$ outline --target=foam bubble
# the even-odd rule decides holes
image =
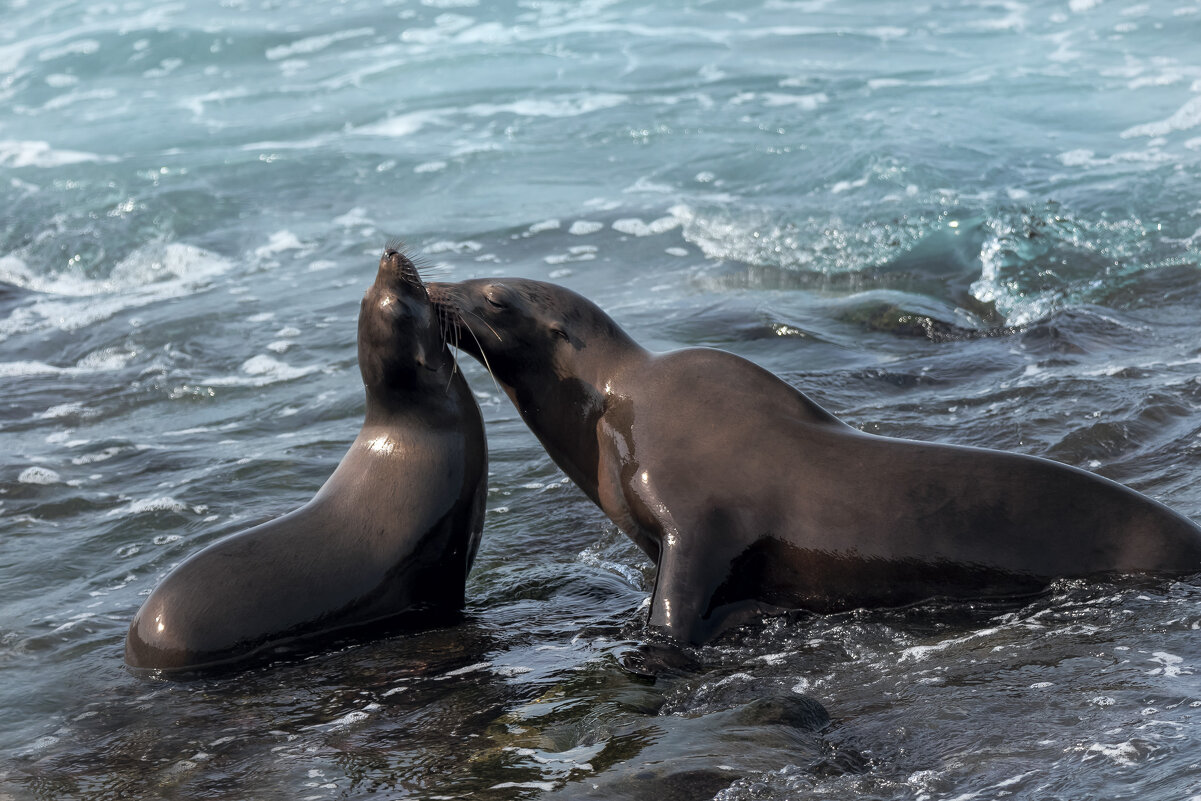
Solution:
[[[368,719],[372,714],[382,708],[380,704],[372,702],[367,704],[360,710],[354,710],[332,721],[323,724],[319,724],[307,728],[321,730],[333,730],[347,728]]]
[[[423,249],[423,252],[428,255],[440,254],[449,252],[458,254],[473,253],[477,253],[483,249],[483,244],[473,240],[458,241],[442,240],[430,244]]]
[[[19,474],[18,479],[19,483],[46,485],[61,483],[61,477],[56,471],[39,466],[33,466],[24,470]]]
[[[557,230],[561,228],[561,223],[559,219],[549,219],[532,225],[527,229],[527,233],[531,235],[553,230]]]
[[[120,453],[123,448],[113,446],[98,452],[89,454],[85,454],[72,458],[72,463],[76,465],[83,465],[108,460]]]
[[[805,111],[811,111],[828,102],[829,98],[825,93],[818,93],[799,95],[780,93],[763,93],[761,97],[765,106],[774,107],[793,106]]]
[[[645,224],[640,218],[626,218],[617,220],[612,224],[612,228],[619,232],[639,237],[661,234],[673,230],[681,225],[680,219],[674,216],[666,216]]]
[[[600,231],[604,227],[603,223],[583,220],[576,220],[570,227],[568,233],[579,236],[588,235]]]
[[[122,507],[108,511],[108,517],[121,516],[128,516],[159,511],[185,512],[189,511],[189,506],[169,496],[161,496],[150,498],[134,500]]]
[[[597,256],[598,249],[594,246],[576,246],[569,249],[568,253],[551,255],[544,258],[545,263],[553,265],[559,265],[574,262],[578,262],[594,260]]]
[[[86,409],[82,404],[75,402],[54,405],[38,415],[39,419],[53,419],[77,415],[82,415],[87,414],[90,410]]]

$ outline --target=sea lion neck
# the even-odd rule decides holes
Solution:
[[[463,381],[455,380],[453,361],[435,370],[418,367],[415,372],[402,376],[391,374],[385,382],[368,383],[364,375],[365,407],[365,425],[385,425],[419,418],[434,427],[462,404],[476,402]]]

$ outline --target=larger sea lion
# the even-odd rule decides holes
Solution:
[[[338,467],[310,502],[289,514],[219,540],[184,561],[160,582],[133,619],[126,639],[125,662],[133,668],[197,670],[243,661],[289,642],[356,630],[388,630],[399,622],[423,623],[462,608],[465,582],[481,537],[487,478],[486,444],[480,410],[442,339],[439,322],[412,261],[391,248],[383,255],[375,281],[362,300],[358,331],[358,360],[366,392],[366,421]]]
[[[641,347],[596,305],[566,288],[538,281],[503,278],[430,285],[431,300],[464,327],[457,344],[487,365],[554,461],[659,566],[648,621],[677,639],[700,644],[751,615],[793,608],[829,612],[858,607],[897,606],[933,597],[1013,596],[1038,592],[1056,578],[1133,573],[1189,573],[1201,570],[1201,529],[1165,506],[1108,479],[1045,459],[990,450],[879,437],[850,428],[778,377],[731,353],[697,348],[654,355]]]

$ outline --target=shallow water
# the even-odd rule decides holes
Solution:
[[[133,677],[121,665],[123,633],[140,602],[166,570],[206,543],[302,505],[329,474],[360,426],[363,403],[354,350],[356,310],[386,240],[401,235],[441,280],[507,273],[559,281],[594,299],[648,347],[721,346],[769,367],[852,424],[874,433],[1017,450],[1098,471],[1201,519],[1201,50],[1201,3],[933,3],[524,1],[123,3],[7,2],[0,45],[0,798],[419,798],[894,799],[1201,798],[1201,582],[1065,583],[1020,604],[960,604],[763,621],[694,652],[698,665],[650,684],[621,670],[620,656],[640,642],[653,566],[557,471],[482,369],[463,363],[487,419],[492,471],[487,528],[461,625],[356,645],[231,676],[176,683]]]

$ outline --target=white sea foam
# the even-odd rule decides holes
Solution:
[[[595,246],[585,245],[570,248],[566,254],[555,254],[549,255],[544,258],[545,263],[553,265],[558,265],[575,262],[590,261],[596,259],[598,250]]]
[[[805,111],[811,111],[828,102],[830,98],[824,93],[817,93],[800,95],[777,93],[762,93],[761,98],[765,106],[771,107],[794,106]]]
[[[674,216],[665,216],[647,223],[638,218],[625,218],[614,221],[612,228],[618,232],[640,237],[662,234],[677,228],[681,225],[681,220]]]
[[[74,375],[108,371],[122,368],[135,355],[131,353],[119,352],[111,347],[83,356],[73,367],[61,367],[38,361],[21,361],[0,363],[0,377],[11,377],[41,375]],[[0,322],[0,332],[4,325]]]
[[[1141,136],[1155,137],[1164,136],[1172,132],[1188,130],[1201,125],[1201,95],[1191,98],[1174,113],[1164,120],[1133,126],[1120,133],[1123,138],[1131,138]]]
[[[271,234],[267,244],[260,246],[254,251],[254,255],[260,259],[270,257],[291,250],[305,250],[305,245],[293,232],[286,230],[281,230]]]
[[[423,254],[432,255],[446,253],[455,253],[460,254],[477,253],[483,249],[482,243],[472,240],[456,241],[446,240],[442,240],[431,243],[423,248]]]
[[[77,415],[83,415],[88,414],[90,410],[86,409],[82,404],[75,402],[58,404],[49,408],[37,416],[42,419],[53,419]]]
[[[80,151],[55,149],[46,141],[0,140],[0,166],[15,168],[29,167],[42,168],[51,168],[89,162],[113,162],[119,160],[115,157]]]
[[[73,331],[110,318],[121,311],[191,294],[205,288],[211,278],[228,270],[231,265],[225,259],[196,247],[179,243],[160,243],[146,246],[129,255],[114,267],[107,278],[91,279],[69,271],[36,276],[19,257],[10,256],[0,259],[0,281],[43,293],[31,303],[14,309],[7,319],[0,319],[0,341],[14,334],[49,329]],[[117,366],[110,360],[104,363],[81,364],[80,369],[105,369]],[[33,372],[55,372],[51,370],[37,369]]]
[[[522,99],[502,104],[478,103],[460,109],[430,110],[414,111],[393,116],[353,129],[352,134],[401,138],[413,135],[429,125],[450,125],[454,117],[461,116],[484,118],[507,114],[524,117],[562,118],[580,116],[624,104],[628,100],[625,95],[601,93],[566,96],[555,98]]]
[[[561,228],[561,223],[559,219],[549,219],[542,222],[536,223],[532,225],[527,229],[527,233],[531,235],[553,230],[557,230]]]
[[[950,638],[931,645],[925,645],[913,646],[903,649],[900,655],[900,661],[904,662],[908,660],[920,661],[934,653],[946,650],[955,646],[962,645],[976,639],[990,636],[998,632],[998,628],[988,628],[973,632],[961,637]]]
[[[243,362],[240,368],[242,375],[219,376],[206,379],[201,383],[211,386],[262,386],[292,380],[320,371],[321,365],[311,365],[303,367],[294,367],[265,354],[252,357]]]
[[[108,517],[121,516],[128,516],[159,511],[188,512],[189,508],[186,504],[168,496],[161,496],[149,498],[133,500],[124,506],[108,511]]]
[[[51,484],[61,483],[61,477],[56,471],[43,467],[35,465],[27,468],[20,473],[17,481],[21,483],[46,485]]]
[[[113,446],[98,452],[80,455],[71,459],[72,463],[76,465],[90,464],[110,459],[120,453],[123,449],[119,447]]]
[[[21,259],[12,255],[0,258],[0,280],[41,293],[75,297],[90,297],[103,294],[136,292],[149,284],[179,279],[195,281],[224,273],[231,266],[225,259],[196,247],[180,243],[161,243],[146,246],[130,254],[115,266],[107,279],[90,279],[68,272],[54,273],[48,276],[35,275]]]
[[[40,111],[58,111],[80,102],[93,101],[106,101],[111,100],[119,96],[118,91],[111,89],[96,89],[67,92],[53,97],[41,106]],[[116,161],[116,158],[109,156],[103,157],[77,153],[70,151],[64,151],[73,157],[83,161]],[[85,155],[90,158],[78,158]],[[41,146],[46,143],[37,143]]]
[[[1150,661],[1157,663],[1161,666],[1147,671],[1151,675],[1160,675],[1170,678],[1178,677],[1184,675],[1190,675],[1194,672],[1184,664],[1184,658],[1167,652],[1154,652]]]
[[[375,712],[382,708],[380,704],[372,702],[367,704],[360,710],[354,710],[332,721],[323,724],[319,724],[307,728],[322,730],[335,730],[350,727],[367,719]]]
[[[487,669],[491,667],[493,663],[487,662],[478,662],[467,666],[446,672],[439,678],[446,678],[459,676]]]
[[[579,116],[601,110],[613,108],[627,102],[627,95],[606,93],[567,96],[550,99],[524,99],[504,104],[477,104],[467,107],[464,112],[472,116],[488,117],[503,114],[511,114],[524,117],[540,117],[561,118]]]
[[[435,18],[433,28],[406,28],[401,35],[401,40],[408,43],[424,45],[432,45],[448,41],[454,34],[462,31],[472,26],[476,22],[473,18],[459,14],[445,13]]]
[[[1098,756],[1106,758],[1118,765],[1125,767],[1130,767],[1136,765],[1141,757],[1138,747],[1132,742],[1125,742],[1116,744],[1108,744],[1096,743],[1089,745],[1086,749],[1085,760]]]
[[[268,48],[265,54],[267,59],[273,61],[285,59],[295,55],[306,55],[321,51],[340,41],[365,37],[374,35],[375,31],[371,28],[360,28],[300,39],[288,45],[284,45]]]
[[[604,224],[599,222],[582,220],[576,220],[570,227],[568,233],[579,236],[588,235],[597,232],[604,228]]]
[[[38,60],[44,62],[71,55],[90,55],[99,52],[101,45],[96,39],[81,39],[62,45],[44,49],[38,55]]]
[[[371,220],[368,218],[366,210],[361,207],[354,207],[345,213],[337,217],[332,220],[334,224],[345,227],[350,227],[371,224]]]
[[[0,377],[14,377],[36,375],[50,375],[65,372],[64,368],[57,367],[43,362],[22,360],[24,361],[0,363]]]
[[[206,106],[211,103],[223,103],[230,100],[244,99],[252,95],[251,89],[241,86],[212,91],[198,96],[182,98],[177,104],[190,111],[197,117],[204,117],[206,112]]]
[[[443,115],[435,111],[416,111],[389,117],[382,120],[353,129],[353,133],[361,135],[401,138],[409,136],[416,133],[429,125],[443,122]]]

